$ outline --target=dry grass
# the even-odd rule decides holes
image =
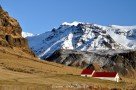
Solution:
[[[78,68],[70,67],[54,63],[51,62],[41,61],[38,59],[28,55],[22,52],[15,48],[14,51],[12,49],[2,48],[0,46],[0,90],[14,90],[13,88],[17,87],[16,90],[21,90],[20,88],[24,88],[22,90],[35,90],[34,88],[38,88],[36,90],[49,90],[49,88],[53,87],[54,89],[55,90],[58,88],[64,89],[71,88],[78,88],[78,89],[82,88],[86,88],[85,90],[88,88],[99,90],[98,89],[104,90],[114,88],[121,88],[122,90],[125,88],[131,89],[134,90],[134,88],[136,88],[136,79],[124,78],[122,79],[126,81],[126,83],[122,82],[118,83],[110,81],[101,80],[92,78],[81,77],[80,74],[80,73],[82,70]],[[2,89],[5,88],[7,89]],[[6,88],[5,86],[6,84]]]

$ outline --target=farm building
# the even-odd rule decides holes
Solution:
[[[95,71],[96,70],[89,69],[91,68],[87,68],[85,69],[81,72],[81,76],[88,77],[92,77],[92,76]]]
[[[84,69],[81,73],[81,76],[87,77],[91,77],[105,80],[109,80],[119,82],[120,77],[119,76],[117,72],[96,72],[96,71],[89,68]]]
[[[105,80],[109,80],[119,82],[119,78],[120,80],[118,73],[116,72],[94,72],[92,76],[92,77],[101,79]]]

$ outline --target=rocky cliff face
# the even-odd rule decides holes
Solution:
[[[135,51],[123,50],[122,51],[120,50],[113,51],[113,50],[100,51],[88,52],[75,51],[69,50],[59,50],[55,52],[46,60],[51,61],[63,64],[70,66],[83,67],[81,68],[85,67],[89,67],[88,66],[97,71],[115,71],[119,73],[121,75],[130,76],[134,77],[136,74],[136,53]]]
[[[22,34],[22,30],[18,22],[13,18],[9,16],[8,12],[4,11],[1,6],[0,9],[0,46],[5,47],[16,47],[23,50],[24,51],[28,53],[33,54],[31,50],[29,49],[28,44],[26,39],[22,37],[21,32]]]

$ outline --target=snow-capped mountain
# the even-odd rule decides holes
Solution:
[[[34,34],[26,32],[22,32],[22,35],[24,38],[34,36]]]
[[[115,25],[107,26],[101,26],[101,25],[85,23],[77,22],[69,23],[65,22],[58,28],[53,28],[52,30],[39,35],[35,36],[28,37],[29,45],[36,55],[41,58],[44,59],[48,57],[54,52],[57,50],[62,49],[71,50],[88,51],[88,52],[96,50],[102,50],[115,49],[113,50],[120,49],[135,49],[136,47],[136,26],[119,26]]]

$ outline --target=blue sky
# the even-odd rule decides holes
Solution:
[[[17,19],[21,26],[24,32],[30,32],[36,34],[42,33],[50,30],[54,27],[57,27],[62,23],[66,21],[67,22],[71,22],[76,21],[94,23],[104,25],[109,25],[113,24],[120,25],[136,25],[136,0],[11,0],[0,0],[0,3],[5,10],[9,12],[10,16],[11,16]]]

